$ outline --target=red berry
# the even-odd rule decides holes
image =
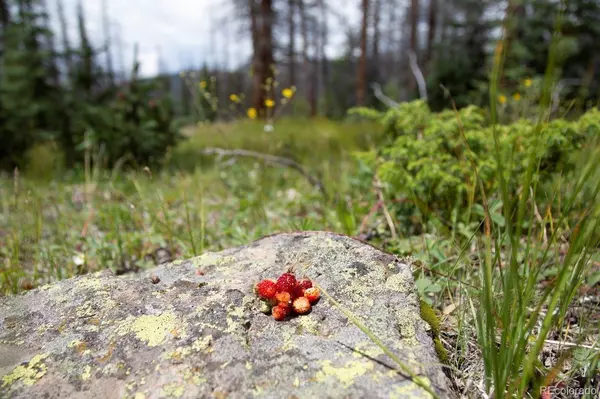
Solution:
[[[287,292],[291,294],[295,293],[296,285],[297,287],[297,282],[295,276],[291,273],[283,273],[278,279],[276,285],[277,292]]]
[[[284,306],[289,306],[289,304],[292,298],[289,292],[280,292],[275,295],[275,299],[278,301],[279,305]]]
[[[315,287],[311,287],[311,288],[306,289],[304,293],[304,297],[312,304],[316,303],[319,299],[320,297],[320,293],[319,289]]]
[[[311,308],[311,305],[309,301],[306,297],[299,297],[294,300],[293,305],[294,311],[300,315],[305,314],[309,312]]]
[[[276,306],[272,308],[272,314],[275,320],[280,321],[284,320],[289,314],[289,309],[283,306],[279,305]]]
[[[274,297],[277,291],[276,288],[276,283],[272,280],[262,280],[262,281],[258,283],[256,288],[258,293],[261,297],[266,299],[270,299]]]
[[[313,285],[312,281],[308,279],[305,278],[300,280],[297,283],[298,287],[305,289],[311,288]]]

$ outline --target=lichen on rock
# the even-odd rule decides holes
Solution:
[[[13,384],[18,381],[27,386],[31,386],[39,379],[45,375],[47,371],[47,367],[43,361],[49,356],[46,354],[38,354],[31,359],[26,365],[20,365],[14,368],[12,372],[2,377],[2,388],[9,387]]]
[[[429,326],[421,319],[418,299],[409,265],[393,256],[351,238],[331,233],[310,232],[270,236],[245,246],[159,266],[145,272],[117,277],[105,272],[75,278],[40,288],[19,296],[0,298],[0,397],[16,397],[112,396],[138,399],[216,397],[238,398],[257,397],[320,397],[379,398],[402,397],[429,398],[429,394],[396,369],[395,363],[354,324],[323,296],[309,314],[280,322],[260,312],[260,303],[253,291],[254,284],[264,278],[279,275],[293,265],[297,276],[310,278],[326,290],[401,358],[442,398],[449,395],[446,378],[436,354]],[[160,281],[153,285],[151,276]]]

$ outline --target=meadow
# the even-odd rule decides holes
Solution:
[[[488,111],[471,108],[434,114],[421,102],[412,102],[386,112],[360,109],[343,121],[284,117],[267,130],[262,122],[248,120],[192,126],[185,129],[186,139],[169,151],[161,169],[124,161],[109,169],[102,164],[102,149],[87,149],[83,168],[62,171],[60,156],[51,146],[39,146],[30,152],[28,167],[0,178],[0,294],[16,294],[53,281],[107,269],[122,275],[169,261],[245,244],[272,233],[307,230],[329,230],[357,237],[411,261],[419,294],[441,321],[441,351],[457,391],[476,395],[484,391],[483,381],[506,387],[509,393],[523,392],[556,383],[580,387],[597,385],[600,260],[598,245],[598,191],[600,176],[594,160],[599,156],[598,129],[600,119],[594,111],[572,121],[558,119],[538,132],[538,124],[521,119],[507,125],[490,124]],[[500,155],[492,151],[496,134],[503,146]],[[289,159],[302,170],[278,163]],[[511,157],[504,162],[494,162],[495,156]],[[527,384],[521,387],[523,372],[527,373]],[[216,153],[207,148],[235,151]],[[253,153],[236,153],[240,148]]]

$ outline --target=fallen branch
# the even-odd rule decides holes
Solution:
[[[232,157],[248,157],[262,160],[267,163],[291,168],[297,171],[301,174],[314,186],[321,192],[324,193],[324,187],[321,181],[309,173],[302,165],[291,159],[273,155],[261,153],[249,150],[239,149],[231,150],[219,148],[205,148],[200,152],[205,155],[216,155],[219,157],[231,156]]]
[[[427,101],[428,99],[425,80],[420,68],[419,67],[417,62],[417,58],[415,52],[411,50],[408,53],[410,67],[416,80],[419,90],[421,100]]]
[[[381,88],[380,84],[375,82],[371,84],[371,87],[376,98],[390,108],[394,108],[400,105],[400,104],[384,94]]]

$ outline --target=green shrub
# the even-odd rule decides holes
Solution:
[[[62,153],[56,144],[52,142],[41,144],[36,144],[27,151],[25,155],[26,164],[25,165],[25,173],[28,178],[35,180],[49,181],[56,175],[58,170],[62,167],[64,162]]]
[[[378,121],[384,126],[389,138],[387,144],[375,151],[357,153],[356,157],[365,169],[379,176],[394,197],[409,198],[424,205],[428,211],[448,220],[456,209],[462,211],[469,208],[469,204],[482,203],[481,193],[477,186],[477,172],[487,193],[496,192],[498,181],[495,177],[497,165],[492,127],[485,111],[475,106],[469,106],[458,111],[445,111],[434,114],[423,101],[414,101],[383,112],[362,108],[355,109],[350,112]],[[535,122],[522,119],[510,124],[498,126],[499,146],[509,187],[519,188],[528,166],[528,159],[535,159],[539,161],[537,177],[542,185],[549,180],[554,172],[566,173],[574,167],[574,160],[569,155],[582,146],[587,137],[597,136],[600,129],[600,112],[592,109],[577,121],[557,119],[543,125],[541,139],[537,139]],[[530,151],[536,152],[536,157],[529,158]]]

